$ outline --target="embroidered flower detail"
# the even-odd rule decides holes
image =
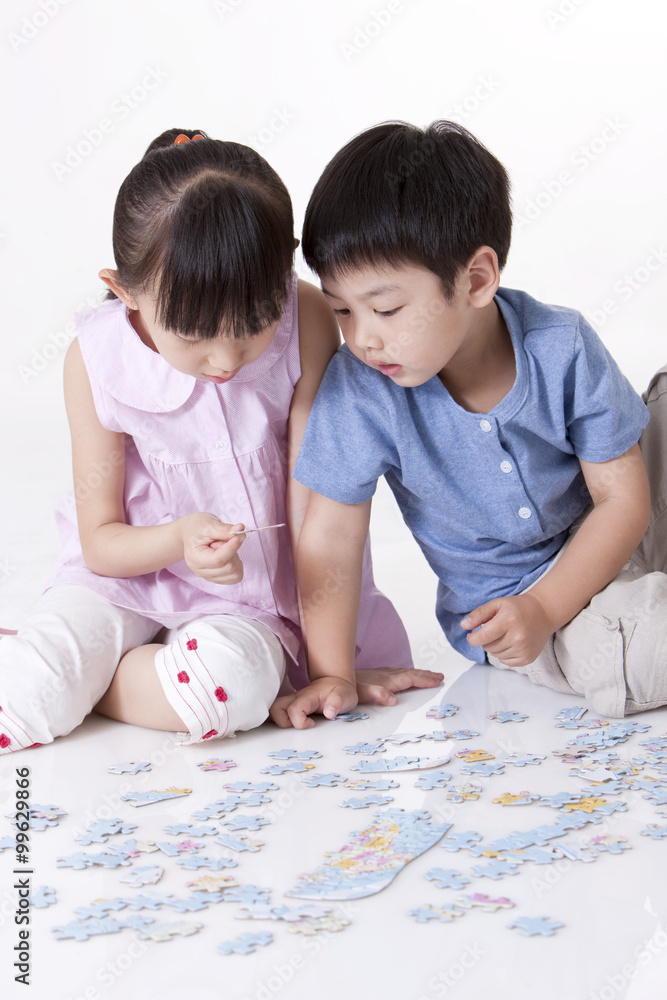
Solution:
[[[43,745],[40,743],[32,743],[29,748],[39,747]]]
[[[190,639],[187,643],[187,649],[190,650],[195,650],[198,648],[198,644],[196,639]]]
[[[0,736],[0,748],[4,749],[10,745],[11,741],[3,732]]]
[[[212,730],[203,735],[202,739],[208,739],[214,736],[218,736],[218,731],[214,730]]]
[[[221,702],[225,702],[227,700],[228,696],[226,692],[222,687],[217,687],[214,692],[216,699]]]
[[[180,671],[177,675],[177,680],[181,683],[190,683],[190,678],[186,671]]]

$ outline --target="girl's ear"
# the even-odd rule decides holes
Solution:
[[[136,310],[138,307],[135,300],[127,288],[120,283],[117,270],[111,269],[102,269],[98,275],[101,279],[109,288],[129,309]]]

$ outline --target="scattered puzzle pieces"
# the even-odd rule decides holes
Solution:
[[[476,908],[480,908],[487,912],[495,912],[501,908],[512,908],[517,904],[505,897],[500,897],[493,899],[485,894],[475,893],[457,896],[455,900],[455,905],[465,909]]]
[[[649,836],[656,840],[667,837],[667,826],[660,826],[656,824],[649,824],[646,828],[640,831],[641,835]]]
[[[446,798],[450,801],[458,803],[468,800],[478,800],[482,791],[482,786],[469,783],[465,783],[453,786],[447,791]]]
[[[505,757],[503,763],[507,764],[511,764],[518,767],[522,767],[528,765],[539,765],[547,758],[544,756],[537,756],[529,754],[520,754],[514,753]]]
[[[196,766],[205,771],[210,771],[214,770],[220,772],[225,772],[237,766],[236,762],[230,759],[223,759],[215,757],[203,761],[196,762]]]
[[[304,761],[322,757],[322,753],[316,750],[309,750],[299,751],[292,749],[284,749],[279,751],[269,751],[268,755],[277,760],[288,760],[293,758]]]
[[[504,806],[511,806],[528,805],[535,801],[540,799],[540,795],[531,793],[527,791],[522,791],[518,793],[504,793],[499,797],[492,800],[495,804],[500,804]]]
[[[148,939],[158,942],[170,941],[176,936],[189,936],[198,932],[205,925],[197,922],[182,922],[166,924],[158,924],[153,927],[150,932],[144,930],[139,932],[140,939]]]
[[[447,837],[442,842],[440,846],[449,851],[454,852],[463,849],[469,849],[473,847],[482,840],[481,835],[474,831],[466,831],[453,834]]]
[[[55,904],[57,901],[55,888],[42,885],[34,892],[30,895],[30,906],[38,908],[46,908],[50,905]]]
[[[297,759],[288,761],[281,764],[276,764],[265,767],[261,769],[261,773],[265,773],[273,775],[281,775],[288,772],[296,772],[298,773],[314,769],[314,764]]]
[[[441,771],[432,771],[431,773],[422,775],[415,781],[414,786],[424,790],[431,790],[445,787],[452,777],[451,774]]]
[[[488,719],[497,721],[501,723],[514,722],[522,722],[526,720],[528,716],[514,710],[510,711],[499,711],[487,716]]]
[[[414,916],[419,923],[425,923],[435,919],[443,923],[450,923],[457,917],[462,916],[463,912],[455,907],[440,907],[429,905],[408,911],[408,915]]]
[[[538,935],[547,936],[553,936],[558,929],[562,928],[564,924],[558,921],[554,921],[545,916],[531,918],[529,917],[518,917],[511,923],[507,925],[510,928],[516,929],[525,936],[534,936]]]
[[[440,868],[432,868],[425,873],[425,878],[430,881],[434,882],[438,888],[443,889],[448,888],[457,889],[461,889],[470,882],[470,879],[455,870],[447,870]]]
[[[270,824],[270,820],[266,819],[262,816],[251,816],[239,814],[223,821],[223,825],[228,826],[231,832],[236,832],[240,830],[245,830],[254,831],[259,830],[262,826]]]
[[[343,749],[346,753],[351,754],[363,753],[372,755],[379,752],[384,753],[386,750],[381,739],[379,741],[372,743],[360,741],[355,744],[343,747]]]
[[[150,761],[144,761],[140,762],[126,762],[108,767],[108,773],[120,774],[129,773],[135,775],[140,772],[148,772],[152,770],[152,766]]]
[[[132,833],[136,828],[136,824],[132,823],[126,822],[119,818],[115,818],[107,820],[98,819],[89,824],[88,828],[83,832],[75,835],[74,840],[84,846],[88,846],[93,843],[106,843],[109,837],[119,833],[125,835]]]
[[[385,805],[394,801],[393,796],[383,796],[375,794],[366,796],[363,798],[350,798],[338,804],[342,807],[346,807],[355,809],[366,808],[372,805],[379,806]]]
[[[369,718],[368,714],[364,712],[352,712],[348,713],[341,713],[334,717],[334,721],[338,720],[342,721],[351,722],[361,720],[365,720]]]
[[[311,787],[328,786],[332,787],[338,784],[342,784],[346,781],[340,774],[334,773],[329,773],[325,774],[318,774],[310,775],[302,779],[303,783],[308,785]]]
[[[273,935],[269,932],[265,931],[253,934],[249,933],[242,934],[234,939],[223,941],[218,948],[218,952],[223,955],[240,954],[253,954],[258,946],[265,946],[269,944],[273,941]]]
[[[192,789],[179,789],[172,787],[164,790],[153,790],[145,792],[134,790],[120,797],[123,801],[127,801],[132,807],[138,807],[157,802],[184,796],[191,794]]]
[[[431,707],[426,713],[426,717],[440,719],[453,716],[459,710],[459,706],[448,703]]]
[[[504,764],[488,764],[480,762],[481,763],[476,763],[468,764],[461,768],[461,772],[464,774],[480,774],[483,776],[489,776],[495,774],[504,774]]]
[[[344,787],[352,790],[361,791],[371,789],[377,791],[384,791],[395,788],[400,787],[396,780],[389,778],[378,778],[374,779],[369,778],[365,779],[346,779]]]
[[[471,874],[476,877],[488,877],[496,880],[504,877],[518,874],[518,864],[509,862],[492,861],[491,863],[485,866],[476,865],[471,868]]]
[[[236,793],[242,794],[247,792],[264,794],[269,791],[275,791],[279,790],[279,786],[273,782],[263,782],[255,783],[247,781],[238,781],[231,784],[225,784],[223,787],[227,790]]]
[[[133,888],[140,888],[146,885],[155,884],[161,879],[164,874],[164,868],[160,866],[143,866],[126,873],[120,877],[120,881],[128,884]]]
[[[428,769],[442,766],[448,762],[449,757],[436,759],[400,756],[395,758],[371,760],[362,760],[350,765],[350,769],[366,773],[379,772]]]

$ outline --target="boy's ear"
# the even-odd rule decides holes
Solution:
[[[497,252],[488,246],[481,246],[473,254],[467,267],[470,284],[470,298],[473,305],[479,308],[487,305],[492,301],[500,283],[500,275]]]
[[[133,297],[129,291],[119,280],[117,270],[105,268],[101,270],[98,275],[101,279],[118,298],[130,309],[136,310],[138,307]]]

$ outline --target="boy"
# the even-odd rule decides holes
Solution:
[[[313,711],[331,717],[354,706],[354,645],[362,552],[377,478],[385,474],[407,524],[439,579],[436,615],[451,644],[468,658],[523,672],[534,682],[585,696],[598,712],[615,718],[667,702],[667,589],[665,532],[655,523],[647,534],[651,514],[648,478],[638,443],[649,413],[582,316],[573,310],[544,305],[522,292],[498,288],[512,233],[508,177],[503,167],[465,128],[439,121],[425,131],[403,123],[383,124],[355,138],[335,156],[317,183],[306,212],[302,247],[340,323],[345,343],[332,359],[314,404],[294,475],[314,492],[300,537],[305,543],[298,564],[311,685],[276,702],[271,714],[279,725],[310,726]],[[311,600],[327,571],[348,583],[320,603]],[[665,391],[665,376],[652,387],[658,400]],[[654,500],[658,513],[665,507],[663,486]]]

